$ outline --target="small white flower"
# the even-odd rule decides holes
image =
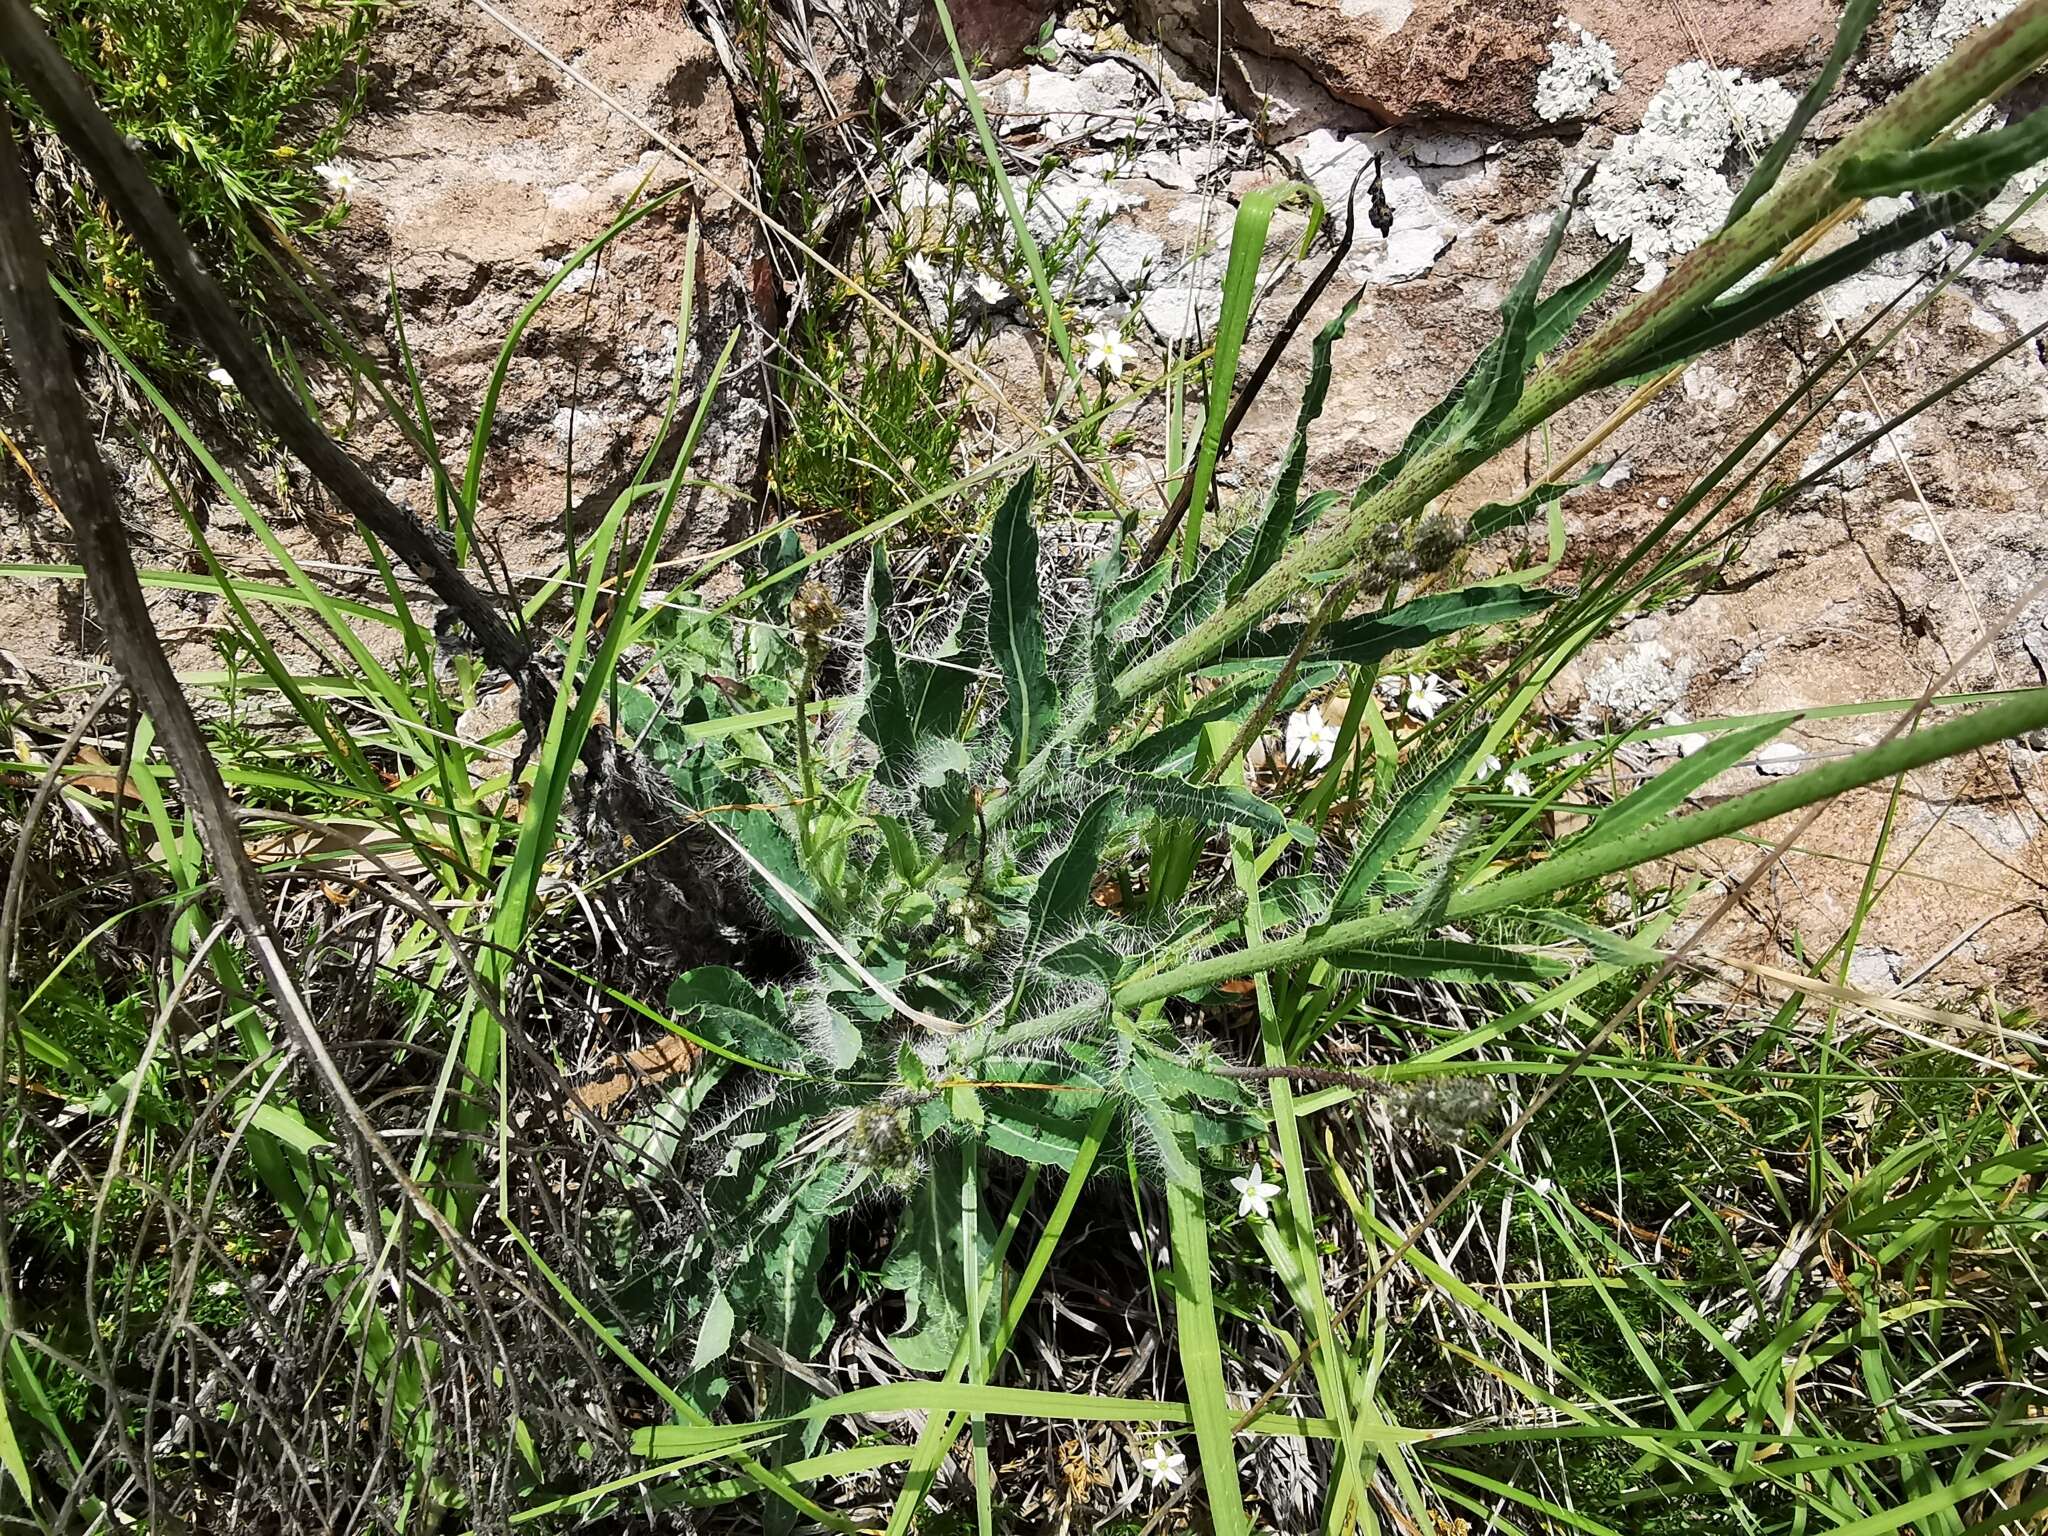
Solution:
[[[1506,774],[1502,780],[1502,788],[1507,794],[1524,798],[1533,794],[1533,784],[1528,774],[1519,768]]]
[[[317,164],[313,169],[331,194],[342,199],[347,199],[355,192],[357,180],[354,168],[345,162],[330,161]]]
[[[1090,372],[1106,372],[1112,377],[1120,378],[1128,364],[1136,360],[1137,354],[1136,348],[1116,331],[1106,326],[1099,327],[1084,338],[1083,369]]]
[[[984,305],[992,308],[1003,304],[1009,297],[1009,291],[1002,281],[990,274],[978,272],[971,277],[970,286],[976,298]]]
[[[1338,726],[1326,720],[1317,706],[1312,705],[1292,715],[1287,723],[1285,742],[1285,760],[1290,767],[1319,771],[1328,766],[1334,755],[1338,736]]]
[[[1167,1484],[1178,1485],[1184,1481],[1186,1473],[1186,1458],[1184,1454],[1174,1450],[1165,1442],[1155,1442],[1150,1453],[1140,1460],[1139,1465],[1155,1487]]]
[[[1478,769],[1477,778],[1482,781],[1489,781],[1499,774],[1503,765],[1501,760],[1497,755],[1489,754],[1481,762]]]
[[[1255,1168],[1250,1174],[1233,1177],[1230,1183],[1240,1194],[1239,1213],[1241,1217],[1255,1217],[1262,1220],[1269,1219],[1271,1201],[1281,1193],[1281,1187],[1268,1181],[1262,1170]]]
[[[1403,711],[1419,720],[1429,721],[1450,701],[1450,696],[1436,676],[1410,674],[1405,677],[1405,688],[1400,691]]]
[[[209,370],[207,376],[208,380],[224,391],[230,391],[236,388],[233,376],[223,367],[217,366]]]
[[[1546,1197],[1551,1194],[1554,1188],[1553,1181],[1547,1177],[1538,1177],[1531,1186],[1532,1192],[1539,1197]]]
[[[212,1282],[207,1288],[208,1295],[215,1297],[224,1297],[233,1294],[235,1289],[233,1282],[224,1278]]]
[[[921,289],[929,293],[937,293],[943,290],[943,282],[936,266],[930,259],[921,253],[914,253],[905,261],[905,268]]]

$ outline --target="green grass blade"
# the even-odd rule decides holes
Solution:
[[[1297,198],[1307,198],[1312,206],[1308,226],[1300,246],[1304,254],[1318,229],[1325,211],[1320,194],[1306,183],[1286,182],[1252,191],[1241,201],[1235,218],[1203,416],[1203,428],[1192,473],[1194,478],[1182,532],[1180,579],[1192,578],[1200,551],[1200,533],[1222,446],[1222,435],[1236,381],[1239,359],[1258,285],[1259,269],[1274,212],[1282,205]]]
[[[1003,162],[1002,155],[971,70],[958,41],[950,11],[944,0],[934,0],[934,9],[954,64],[955,76],[961,88],[985,158],[1000,195],[1011,231],[1026,262],[1048,331],[1069,383],[1078,385],[1079,373],[1061,307],[1053,292],[1045,262]]]
[[[1237,1415],[1231,1410],[1224,1377],[1208,1240],[1208,1221],[1192,1118],[1185,1111],[1169,1111],[1165,1121],[1186,1149],[1184,1174],[1169,1174],[1166,1190],[1173,1264],[1173,1295],[1179,1352],[1212,1527],[1219,1536],[1249,1536],[1250,1527],[1237,1474],[1233,1425]]]

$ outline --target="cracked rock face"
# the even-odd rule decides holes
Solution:
[[[377,32],[372,67],[376,85],[347,147],[358,181],[350,212],[327,251],[330,268],[369,313],[386,306],[385,274],[395,283],[445,453],[462,455],[498,350],[521,308],[636,197],[684,182],[687,168],[639,127],[569,80],[474,8],[451,0],[431,0]],[[511,362],[488,451],[482,492],[489,529],[515,572],[558,549],[566,480],[573,498],[601,496],[646,450],[674,375],[686,227],[695,213],[701,234],[699,319],[682,355],[685,397],[709,370],[701,339],[721,336],[754,307],[752,270],[759,257],[751,218],[714,190],[699,199],[677,198],[564,279]],[[543,0],[522,9],[522,23],[640,118],[738,188],[749,174],[731,100],[711,45],[664,6],[643,0],[596,9],[574,0]],[[718,477],[745,486],[754,476],[765,409],[748,395],[744,366],[733,369],[711,429]],[[432,512],[431,486],[391,429],[373,427],[360,444],[415,511]],[[708,497],[679,515],[677,543],[718,543],[734,509]]]

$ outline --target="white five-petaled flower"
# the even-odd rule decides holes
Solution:
[[[1084,338],[1083,369],[1092,372],[1106,372],[1112,377],[1120,378],[1126,366],[1137,358],[1137,349],[1115,330],[1105,326],[1096,329]]]
[[[223,367],[217,366],[209,370],[207,376],[208,380],[224,391],[233,390],[236,386],[232,375]]]
[[[1533,793],[1532,781],[1527,773],[1517,767],[1502,776],[1503,760],[1496,755],[1490,754],[1479,765],[1478,778],[1482,781],[1499,779],[1501,788],[1506,794],[1526,798]]]
[[[348,199],[356,189],[357,179],[354,168],[345,162],[331,161],[318,164],[313,168],[330,193],[339,198]]]
[[[1262,1169],[1254,1168],[1249,1174],[1233,1177],[1230,1183],[1240,1194],[1239,1213],[1241,1217],[1255,1217],[1262,1220],[1269,1218],[1271,1201],[1281,1193],[1281,1187],[1268,1181]]]
[[[1409,674],[1396,682],[1400,685],[1394,690],[1405,712],[1418,720],[1429,721],[1450,701],[1450,696],[1436,676]]]
[[[1284,759],[1290,767],[1319,771],[1328,766],[1334,755],[1339,730],[1334,723],[1326,720],[1318,706],[1312,705],[1291,715],[1286,728]]]
[[[1139,1465],[1154,1486],[1168,1484],[1179,1485],[1184,1481],[1186,1473],[1186,1456],[1172,1449],[1168,1442],[1155,1442],[1149,1454],[1140,1459]]]

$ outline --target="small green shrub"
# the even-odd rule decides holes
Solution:
[[[148,157],[161,187],[244,312],[264,324],[286,322],[271,263],[295,264],[292,242],[332,227],[345,213],[347,168],[335,162],[343,132],[365,89],[358,67],[382,0],[318,0],[277,10],[253,8],[246,0],[50,0],[44,7],[52,33],[118,128]],[[140,364],[158,379],[199,379],[210,367],[183,335],[143,257],[51,137],[37,136],[46,171],[38,186],[52,243],[52,267]],[[38,126],[42,117],[0,73],[0,83],[15,114]]]

